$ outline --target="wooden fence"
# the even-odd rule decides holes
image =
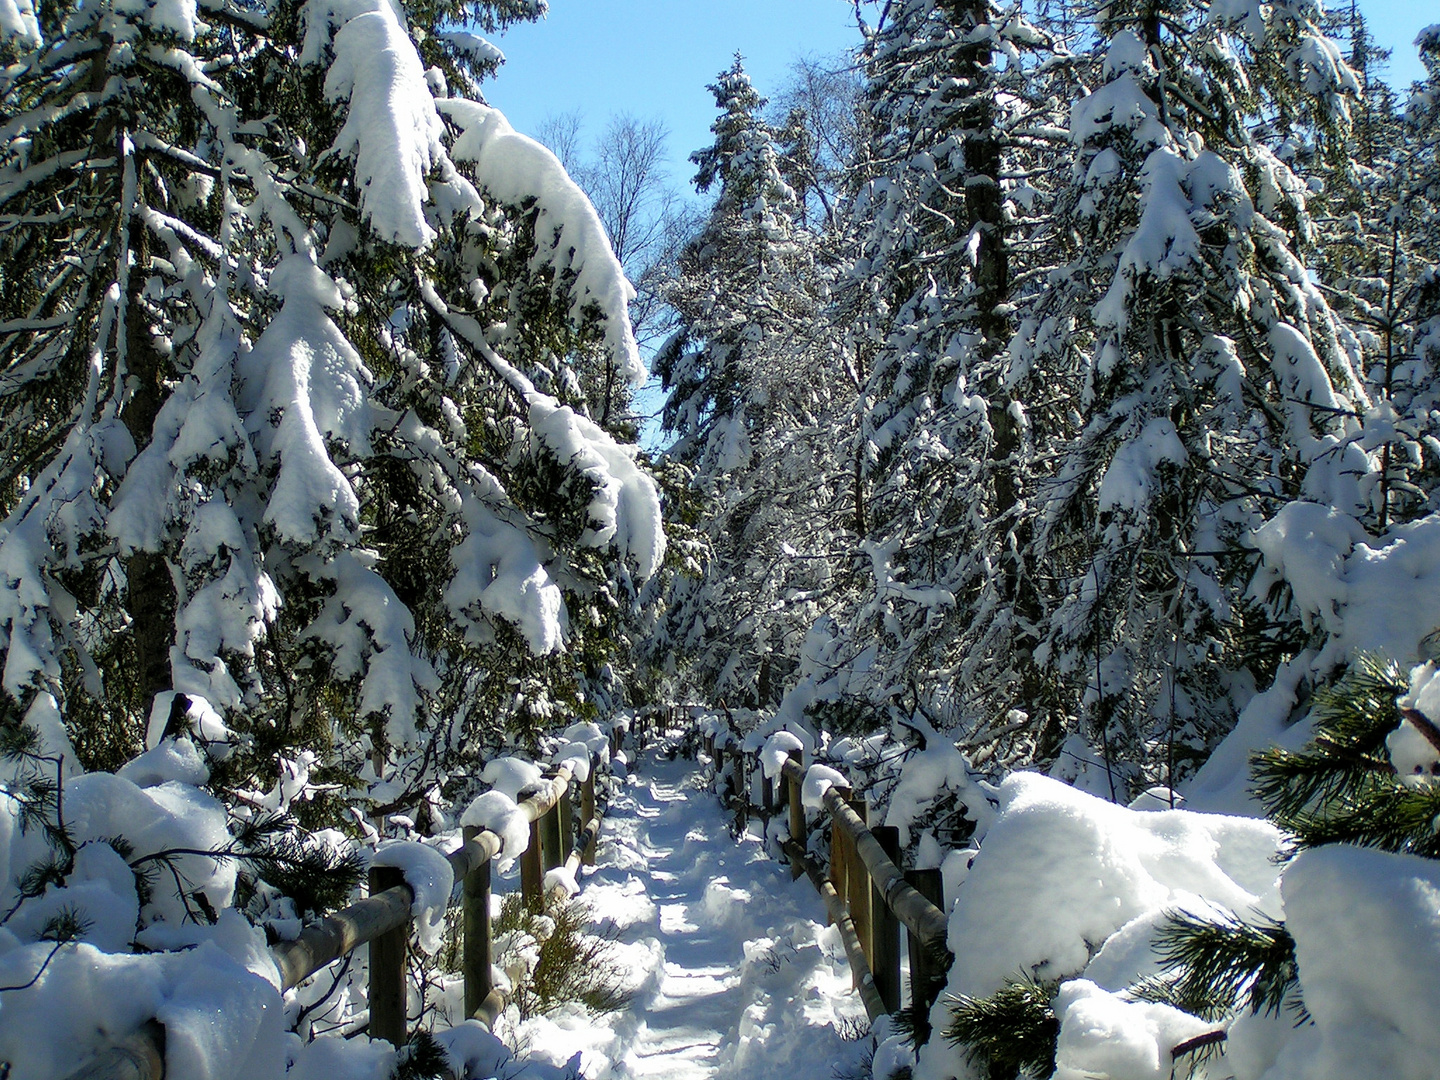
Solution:
[[[279,943],[270,949],[281,978],[282,994],[361,945],[369,944],[369,1035],[402,1047],[407,1039],[406,960],[412,922],[413,892],[398,867],[371,868],[368,897],[305,926],[295,940]],[[522,894],[531,902],[541,899],[545,872],[563,865],[572,878],[583,863],[593,865],[602,812],[596,801],[597,754],[585,782],[575,785],[570,767],[561,765],[516,804],[530,823],[529,847],[520,856]],[[502,993],[494,986],[491,923],[491,864],[503,851],[503,839],[491,831],[465,827],[462,845],[447,857],[461,887],[464,1008],[467,1016],[490,1026],[506,1004]],[[122,1042],[104,1049],[66,1080],[161,1080],[164,1076],[163,1030],[153,1020]],[[612,733],[612,750],[619,750],[622,734]],[[578,786],[580,831],[574,831]],[[551,891],[564,894],[563,883]]]
[[[831,824],[828,876],[808,855],[808,828],[801,795],[805,774],[800,751],[791,750],[776,784],[762,775],[757,754],[736,751],[707,736],[705,746],[715,764],[718,790],[729,759],[735,765],[736,787],[734,806],[738,825],[743,826],[753,811],[765,817],[784,811],[788,816],[790,837],[782,846],[795,878],[807,875],[825,902],[830,919],[839,930],[851,967],[853,980],[871,1020],[902,1008],[902,926],[909,960],[917,1045],[929,1040],[928,1014],[941,989],[953,958],[947,947],[947,930],[939,869],[901,870],[898,829],[868,823],[868,806],[848,788],[836,784],[825,791],[822,802]],[[760,806],[751,803],[751,787],[759,773]]]

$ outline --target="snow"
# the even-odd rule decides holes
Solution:
[[[192,950],[141,955],[110,954],[85,943],[60,948],[33,989],[8,991],[0,1007],[0,1059],[11,1063],[11,1080],[51,1080],[75,1070],[87,1056],[154,1017],[166,1027],[166,1074],[202,1080],[247,1080],[251,1077],[280,1080],[283,1068],[282,1007],[276,985],[251,970],[213,940],[203,940]],[[0,952],[0,985],[18,985],[30,979],[54,946],[44,941]]]
[[[346,1080],[387,1080],[394,1075],[397,1052],[387,1041],[362,1039],[350,1040],[327,1038],[316,1040],[303,1047],[297,1055],[291,1068],[285,1075],[286,1080],[337,1080],[342,1077]]]
[[[520,758],[509,756],[495,757],[487,762],[479,777],[482,782],[489,784],[496,790],[503,793],[512,800],[518,800],[522,792],[540,784],[543,778],[543,772],[540,766]]]
[[[574,874],[563,865],[551,869],[545,872],[542,888],[547,893],[560,888],[568,896],[574,896],[579,893],[580,887]]]
[[[336,283],[306,254],[285,257],[270,274],[269,290],[283,298],[283,306],[237,366],[243,384],[237,402],[261,465],[280,467],[263,516],[283,540],[308,547],[327,534],[341,540],[351,538],[358,528],[359,498],[330,455],[327,443],[340,442],[358,456],[369,455],[371,422],[365,391],[373,379],[354,348],[325,311],[343,307],[343,298]]]
[[[968,763],[951,742],[931,729],[927,734],[927,748],[909,755],[901,768],[899,782],[890,794],[884,824],[898,828],[902,848],[910,844],[912,826],[945,790],[955,793],[982,830],[991,820],[990,802],[994,792],[971,777]]]
[[[530,837],[530,823],[511,797],[501,789],[486,792],[475,798],[461,815],[460,824],[490,831],[502,838],[502,848],[497,864],[497,872],[504,873],[508,871],[516,859],[528,849]]]
[[[92,842],[81,847],[76,853],[73,867],[63,886],[50,886],[43,895],[26,901],[5,924],[5,928],[21,941],[39,941],[49,920],[66,911],[72,912],[89,925],[80,937],[106,952],[125,952],[136,935],[140,906],[133,873],[123,858],[108,843]]]
[[[585,310],[593,305],[604,320],[606,343],[610,361],[619,376],[638,386],[646,376],[628,317],[628,304],[635,294],[612,250],[600,219],[582,190],[571,180],[555,156],[539,143],[514,131],[501,112],[484,104],[452,98],[435,102],[439,110],[463,131],[449,151],[454,160],[475,163],[478,185],[503,203],[516,206],[534,198],[538,213],[535,232],[539,247],[533,259],[540,265],[553,266],[558,280],[566,269],[576,274],[570,313],[577,323],[583,322]]]
[[[1283,843],[1280,831],[1265,821],[1181,811],[1131,811],[1037,774],[1021,772],[1007,777],[998,790],[999,812],[960,882],[950,919],[948,945],[955,958],[948,980],[949,993],[984,997],[1022,973],[1044,978],[1093,977],[1124,990],[1143,974],[1145,950],[1134,945],[1161,911],[1179,907],[1203,913],[1215,904],[1243,916],[1278,908],[1274,857]],[[1079,1009],[1073,1021],[1059,1008],[1062,1026],[1069,1021],[1076,1070],[1102,1066],[1108,1030],[1130,1062],[1150,1060],[1142,1030],[1163,1041],[1175,1029],[1176,1018],[1099,1001],[1097,994],[1109,992],[1095,983],[1096,993],[1080,988],[1061,1000]],[[960,1070],[958,1053],[937,1040],[922,1050],[916,1077],[931,1080]],[[1106,943],[1128,927],[1133,927],[1107,956]],[[942,999],[931,1019],[941,1028],[945,1009]],[[1107,1074],[1129,1080],[1130,1073]]]
[[[1399,776],[1412,778],[1433,776],[1440,772],[1440,750],[1423,734],[1412,720],[1407,718],[1387,738],[1386,743],[1388,755]],[[1397,703],[1402,710],[1414,710],[1434,724],[1440,717],[1440,680],[1435,663],[1428,662],[1413,669],[1410,673],[1410,690]]]
[[[527,1042],[537,1056],[559,1066],[580,1051],[579,1069],[588,1077],[664,1077],[668,1080],[784,1076],[789,1080],[833,1080],[832,1068],[864,1048],[841,1037],[841,1026],[863,1022],[863,1007],[853,991],[838,934],[824,924],[824,907],[807,880],[792,882],[788,869],[770,857],[756,828],[746,832],[737,844],[729,839],[726,817],[690,763],[648,752],[638,764],[638,773],[613,797],[602,831],[595,868],[584,872],[579,899],[589,909],[593,931],[614,936],[625,982],[636,994],[621,1012],[595,1019],[572,1013],[519,1023],[510,1015],[503,1036]]]
[[[589,778],[591,763],[591,748],[582,742],[567,742],[551,755],[552,764],[569,768],[575,782],[583,783]]]
[[[1293,1029],[1274,1066],[1263,1073],[1264,1080],[1337,1080],[1365,1075],[1399,1080],[1430,1080],[1440,1051],[1440,868],[1435,861],[1339,845],[1303,852],[1286,868],[1282,881],[1285,924],[1294,939],[1303,1000],[1315,1023]]]
[[[31,0],[0,0],[0,37],[17,39],[17,44],[27,47],[39,46],[42,42],[36,14]]]
[[[133,783],[139,787],[152,787],[170,781],[199,786],[209,781],[210,771],[200,752],[189,737],[182,736],[177,738],[166,738],[156,747],[143,753],[122,766],[116,775]]]
[[[1138,435],[1120,445],[1102,479],[1098,496],[1099,510],[1106,511],[1121,509],[1143,515],[1158,485],[1158,471],[1161,464],[1182,465],[1188,457],[1173,424],[1168,418],[1152,418],[1146,422]]]
[[[561,1068],[542,1061],[515,1058],[510,1049],[477,1021],[469,1020],[436,1034],[436,1038],[444,1050],[451,1067],[458,1077],[503,1077],[507,1080],[579,1080],[578,1062],[573,1059]]]
[[[792,732],[782,730],[769,734],[760,753],[760,760],[765,778],[772,781],[779,777],[791,751],[804,751],[804,743]]]
[[[819,763],[814,763],[807,769],[801,789],[801,805],[808,811],[820,811],[823,807],[824,794],[834,785],[847,789],[851,787],[849,780],[839,771]]]
[[[608,759],[610,748],[610,738],[599,724],[594,722],[584,722],[568,726],[559,737],[567,743],[579,743],[584,745],[592,755],[598,755],[602,763]]]
[[[223,852],[231,842],[223,806],[210,795],[187,784],[168,781],[143,789],[126,778],[103,773],[87,773],[64,781],[64,818],[75,845],[106,844],[110,838],[121,837],[131,846],[129,862],[143,868],[156,860],[145,858],[175,849]],[[29,867],[49,856],[50,850],[42,830],[12,830],[12,811],[0,814],[0,910],[8,911],[20,899],[14,883]],[[229,906],[237,872],[233,860],[190,854],[174,855],[172,863],[189,893],[202,892],[215,911]],[[140,922],[182,921],[187,915],[187,903],[162,883],[170,878],[167,870],[140,913]],[[134,883],[113,893],[120,905],[134,904]],[[104,925],[106,913],[96,908],[97,925]],[[99,906],[105,903],[105,893],[91,894]],[[35,900],[18,905],[20,914]]]
[[[1171,1050],[1181,1042],[1214,1029],[1211,1024],[1167,1005],[1123,1000],[1082,978],[1064,983],[1054,1005],[1057,1015],[1063,1016],[1057,1049],[1057,1069],[1052,1080],[1098,1080],[1104,1078],[1131,1080],[1169,1080],[1173,1076]]]
[[[342,680],[360,678],[359,716],[384,715],[386,734],[392,746],[403,747],[415,744],[419,738],[417,719],[421,711],[421,693],[435,688],[439,679],[427,660],[412,653],[411,644],[415,634],[414,619],[389,584],[375,570],[375,554],[362,549],[341,551],[328,561],[309,554],[296,560],[296,567],[319,582],[333,583],[334,589],[300,639],[321,644],[329,655],[330,673]]]
[[[1326,630],[1329,642],[1316,664],[1321,669],[1364,651],[1380,652],[1405,666],[1422,660],[1422,642],[1437,626],[1432,613],[1440,607],[1440,515],[1432,514],[1402,524],[1373,539],[1353,517],[1331,506],[1298,500],[1283,506],[1276,516],[1253,534],[1253,542],[1265,560],[1253,588],[1260,595],[1275,580],[1289,584],[1305,626]]]
[[[439,951],[445,926],[445,915],[454,885],[454,872],[447,858],[433,847],[415,841],[392,840],[383,842],[374,855],[371,865],[400,868],[413,894],[412,913],[420,947],[429,956]]]
[[[583,546],[602,548],[612,542],[623,557],[633,558],[640,580],[651,578],[662,562],[666,544],[657,483],[636,462],[637,447],[621,445],[591,420],[545,396],[536,393],[529,398],[532,437],[594,485],[587,513],[588,526],[578,541]]]
[[[464,510],[466,536],[455,549],[453,561],[457,571],[445,590],[445,600],[456,620],[467,629],[467,637],[477,644],[487,640],[485,617],[503,619],[522,634],[534,655],[547,655],[561,648],[567,630],[562,592],[543,565],[537,547],[524,530],[506,521],[479,500],[467,500]]]
[[[325,77],[324,92],[329,101],[348,101],[346,119],[329,152],[355,158],[355,176],[362,212],[382,239],[413,248],[425,246],[436,235],[424,217],[428,173],[443,153],[440,138],[443,131],[418,53],[396,9],[388,0],[346,0],[335,5],[335,13],[342,21],[332,40],[334,58]]]
[[[1254,696],[1241,711],[1235,728],[1221,741],[1201,768],[1184,788],[1187,805],[1192,809],[1217,813],[1256,815],[1259,809],[1249,796],[1249,761],[1252,753],[1273,745],[1296,749],[1308,739],[1309,724],[1291,722],[1299,699],[1299,687],[1311,668],[1315,653],[1306,650],[1293,660],[1281,665],[1270,687]]]

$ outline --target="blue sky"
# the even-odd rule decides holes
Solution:
[[[533,132],[548,115],[578,110],[585,116],[587,135],[597,135],[612,114],[628,112],[642,119],[661,118],[669,130],[672,181],[687,186],[692,174],[687,155],[708,143],[715,103],[705,87],[741,51],[752,79],[763,94],[780,86],[792,61],[803,55],[832,56],[859,42],[851,0],[550,0],[550,14],[542,23],[517,26],[495,39],[508,58],[497,80],[487,88],[488,96],[521,132]],[[1389,81],[1403,87],[1424,74],[1411,42],[1422,27],[1440,19],[1440,9],[1430,0],[1360,0],[1380,43],[1395,50]],[[1330,7],[1348,6],[1348,0],[1331,0]]]
[[[801,56],[839,54],[859,41],[850,0],[550,0],[550,14],[544,22],[514,27],[494,40],[508,58],[497,80],[486,87],[490,103],[501,109],[517,130],[531,133],[546,116],[579,109],[586,119],[586,134],[597,135],[610,115],[627,112],[645,120],[659,117],[669,129],[672,180],[687,187],[693,174],[687,155],[708,143],[716,106],[705,86],[730,65],[737,50],[744,54],[747,69],[762,94],[780,86],[792,61]]]
[[[716,105],[706,87],[741,51],[752,79],[763,95],[780,88],[794,59],[805,56],[838,57],[860,41],[851,0],[550,0],[550,15],[540,23],[516,26],[494,39],[508,57],[497,79],[486,87],[489,102],[502,110],[517,130],[532,134],[546,117],[578,110],[585,119],[584,135],[595,137],[612,114],[629,113],[643,120],[661,119],[669,130],[670,177],[676,188],[693,194],[689,153],[708,144]],[[1433,0],[1359,0],[1380,45],[1395,50],[1388,77],[1393,85],[1404,87],[1424,74],[1412,44],[1419,29],[1440,19]],[[659,390],[648,388],[637,403],[643,412],[659,408]],[[652,421],[641,439],[648,446],[658,446],[658,434]],[[1330,7],[1348,6],[1349,0],[1330,0]]]

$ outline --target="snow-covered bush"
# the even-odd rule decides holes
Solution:
[[[497,965],[509,981],[507,1000],[521,1021],[575,1004],[597,1015],[622,1008],[628,996],[624,971],[615,961],[610,941],[588,930],[589,915],[583,901],[550,898],[548,889],[542,905],[529,904],[518,894],[506,895],[494,927]]]
[[[1054,1059],[1055,1077],[1162,1080],[1176,1067],[1191,1076],[1248,1080],[1333,1080],[1354,1075],[1428,1076],[1436,1026],[1436,889],[1440,879],[1434,830],[1440,731],[1428,717],[1440,700],[1432,666],[1416,668],[1408,685],[1395,669],[1369,659],[1356,665],[1334,689],[1318,695],[1310,717],[1312,740],[1301,750],[1273,749],[1255,759],[1255,783],[1273,822],[1175,810],[1129,810],[1032,774],[1014,774],[1000,788],[1000,809],[960,885],[950,924],[950,1000],[937,1003],[932,1019],[950,1039],[921,1050],[917,1077],[968,1076]]]

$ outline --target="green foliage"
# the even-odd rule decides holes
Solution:
[[[1274,748],[1257,755],[1252,764],[1256,793],[1271,820],[1291,834],[1295,851],[1331,843],[1347,843],[1440,858],[1440,841],[1433,824],[1440,811],[1440,786],[1429,783],[1410,784],[1396,775],[1385,752],[1385,739],[1402,721],[1395,699],[1406,692],[1408,683],[1396,664],[1378,657],[1361,656],[1335,685],[1317,692],[1311,712],[1316,734],[1300,752]]]
[[[1156,937],[1156,950],[1167,973],[1146,981],[1133,994],[1141,1000],[1166,1003],[1208,1020],[1221,1020],[1246,1008],[1252,1013],[1278,1014],[1285,1005],[1303,1014],[1298,992],[1298,977],[1293,940],[1282,924],[1263,919],[1250,924],[1232,915],[1212,920],[1183,911],[1172,913]]]
[[[440,1080],[449,1075],[449,1062],[444,1050],[431,1033],[418,1029],[411,1035],[406,1044],[397,1055],[395,1068],[391,1075],[391,1080]]]
[[[1021,1077],[1048,1077],[1055,1071],[1059,1021],[1050,1004],[1059,987],[1058,981],[1023,978],[1010,982],[990,996],[982,998],[963,996],[947,998],[952,1018],[942,1033],[950,1044],[962,1047],[969,1061],[984,1072],[988,1080],[1016,1080]]]
[[[588,912],[582,903],[547,896],[540,905],[528,904],[519,893],[505,896],[494,930],[497,939],[508,935],[510,943],[498,960],[499,966],[513,974],[523,968],[523,973],[511,990],[510,1001],[518,1007],[522,1019],[549,1013],[566,1004],[578,1003],[595,1015],[620,1009],[630,997],[622,985],[622,972],[613,960],[613,943],[605,938],[587,932]],[[527,962],[523,954],[535,946],[533,962]]]
[[[237,830],[237,843],[245,850],[244,861],[250,873],[292,899],[300,915],[328,913],[345,905],[365,873],[364,858],[359,850],[340,851],[330,844],[317,841],[296,826],[296,822],[287,815],[270,815],[244,824]]]

